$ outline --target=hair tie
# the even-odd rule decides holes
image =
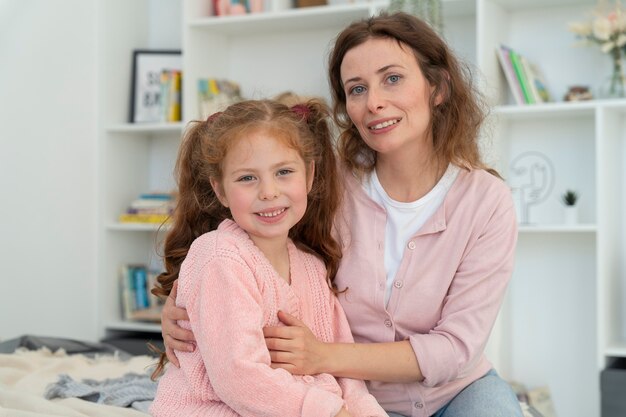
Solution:
[[[207,124],[211,124],[223,113],[221,112],[222,111],[211,114],[207,119],[206,122]]]
[[[291,107],[290,110],[299,116],[304,119],[305,122],[308,122],[311,111],[311,110],[307,105],[303,104],[298,104]]]

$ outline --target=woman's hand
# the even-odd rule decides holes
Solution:
[[[263,329],[266,344],[270,354],[272,362],[271,367],[275,369],[281,368],[287,370],[292,374],[301,375],[310,375],[325,372],[324,368],[326,357],[325,343],[318,341],[309,328],[302,322],[293,316],[279,310],[278,319],[288,327],[267,327]]]
[[[175,301],[177,293],[177,280],[176,280],[162,310],[161,319],[162,335],[166,350],[166,354],[169,361],[177,367],[180,366],[174,350],[185,351],[192,352],[194,348],[195,337],[192,331],[184,329],[178,325],[177,320],[190,320],[185,309],[176,307]]]

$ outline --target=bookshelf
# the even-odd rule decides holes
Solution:
[[[158,266],[160,262],[156,249],[164,236],[165,229],[153,224],[118,223],[117,218],[138,195],[152,191],[171,191],[174,186],[172,172],[184,122],[129,124],[132,54],[135,49],[180,49],[182,44],[182,15],[179,3],[165,0],[138,0],[131,2],[120,0],[97,1],[98,31],[99,92],[98,143],[98,201],[99,211],[97,311],[101,339],[112,339],[133,333],[150,340],[160,333],[160,325],[155,323],[123,320],[123,310],[120,298],[120,268],[126,264],[144,264],[148,266]]]
[[[488,351],[502,376],[532,387],[549,386],[558,416],[591,417],[600,416],[599,372],[614,357],[626,357],[626,258],[626,224],[622,219],[626,204],[626,100],[598,100],[575,103],[561,102],[516,106],[494,51],[501,42],[516,49],[541,67],[553,97],[559,101],[571,84],[599,85],[611,70],[610,60],[595,48],[575,48],[574,35],[567,30],[567,22],[580,20],[595,6],[595,0],[443,0],[444,36],[473,70],[493,107],[484,141],[485,157],[509,180],[512,160],[522,152],[537,151],[548,157],[555,168],[554,188],[544,202],[530,208],[530,224],[520,226],[515,273]],[[154,246],[164,234],[154,226],[117,224],[114,219],[139,192],[172,184],[173,163],[184,124],[199,117],[195,91],[196,79],[207,77],[225,78],[238,82],[244,97],[261,98],[289,90],[329,98],[325,70],[330,41],[350,21],[371,15],[388,6],[385,0],[283,10],[274,1],[267,12],[254,15],[211,17],[207,0],[184,0],[180,3],[163,0],[99,1],[101,21],[101,93],[100,164],[99,319],[103,335],[121,331],[158,334],[159,326],[122,321],[116,289],[119,263],[154,260]],[[176,124],[128,125],[127,118],[131,51],[135,48],[183,49],[183,122]],[[565,225],[559,195],[570,187],[580,193],[579,224]]]

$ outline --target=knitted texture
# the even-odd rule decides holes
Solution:
[[[278,311],[284,311],[302,320],[321,341],[353,342],[344,313],[325,281],[325,267],[319,259],[298,249],[292,242],[288,243],[291,285],[279,276],[260,250],[255,246],[246,233],[230,220],[225,220],[216,231],[205,234],[194,241],[182,266],[179,278],[177,305],[186,308],[190,318],[189,322],[181,322],[181,326],[192,329],[198,343],[194,352],[177,352],[181,367],[169,366],[160,380],[156,397],[150,410],[153,416],[191,416],[318,417],[335,416],[344,405],[354,417],[387,416],[369,392],[362,381],[334,377],[328,374],[294,376],[281,369],[272,369],[262,330],[266,326],[279,326]]]
[[[123,376],[118,378],[110,378],[102,380],[85,379],[81,381],[77,381],[65,373],[60,375],[58,381],[48,386],[45,393],[45,398],[49,399],[58,398],[70,398],[74,397],[100,404],[110,405],[124,407],[134,406],[134,403],[149,401],[153,399],[157,388],[156,383],[151,380],[148,374],[141,374],[128,373]]]

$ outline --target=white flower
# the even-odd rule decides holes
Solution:
[[[569,23],[569,30],[574,33],[581,36],[586,37],[591,35],[592,33],[592,28],[590,23],[584,22],[583,23],[579,22],[571,22],[573,23]]]
[[[600,1],[593,13],[595,17],[588,21],[584,22],[569,23],[569,30],[577,35],[578,40],[584,42],[588,45],[595,44],[599,46],[603,53],[611,53],[620,55],[621,48],[626,48],[626,11],[622,8],[620,0],[616,0],[613,2]]]
[[[601,44],[601,51],[605,53],[608,53],[616,46],[614,42],[610,41]]]
[[[608,41],[611,35],[611,24],[608,18],[604,17],[597,17],[593,22],[593,33],[594,37],[601,41]]]
[[[626,32],[626,17],[623,13],[619,13],[616,18],[615,23],[614,21],[615,30],[618,32]]]

